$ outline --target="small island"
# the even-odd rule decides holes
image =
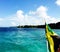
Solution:
[[[45,25],[25,25],[23,26],[17,26],[17,28],[45,28]],[[53,29],[60,29],[60,22],[58,22],[56,23],[47,24]]]

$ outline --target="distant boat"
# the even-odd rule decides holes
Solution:
[[[48,52],[48,50],[49,48],[49,52],[60,52],[60,37],[50,28],[48,24],[46,24],[46,28],[45,29],[47,42],[48,46],[47,47],[47,52]]]

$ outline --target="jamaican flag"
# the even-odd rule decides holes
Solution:
[[[49,52],[59,52],[60,46],[60,37],[50,28],[48,24],[46,24],[46,30],[45,28],[46,34],[46,40],[47,38]]]

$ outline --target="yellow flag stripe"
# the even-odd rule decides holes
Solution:
[[[49,45],[49,51],[51,52],[55,52],[54,47],[54,42],[51,36],[57,35],[54,31],[53,32],[47,24],[46,26],[46,37],[48,41]]]

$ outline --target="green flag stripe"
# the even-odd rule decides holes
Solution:
[[[48,31],[52,33],[53,35],[53,31],[47,24],[48,28]]]

